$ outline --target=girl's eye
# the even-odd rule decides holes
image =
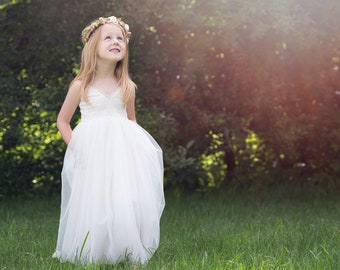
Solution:
[[[123,37],[119,37],[116,39],[120,40],[123,40]]]
[[[105,39],[106,40],[111,39],[111,37],[110,36],[106,36]]]

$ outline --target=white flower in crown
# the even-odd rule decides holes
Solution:
[[[109,22],[113,23],[117,23],[117,18],[114,16],[110,16],[109,18],[108,16]]]
[[[109,18],[108,16],[108,22],[112,23],[121,24],[119,25],[123,26],[124,30],[127,32],[129,32],[129,25],[125,23],[122,21],[121,21],[120,17],[118,20],[118,18],[114,16],[110,16]]]

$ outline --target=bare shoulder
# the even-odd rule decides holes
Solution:
[[[69,91],[75,93],[79,94],[80,95],[81,80],[77,80],[73,82],[72,82],[69,88]]]

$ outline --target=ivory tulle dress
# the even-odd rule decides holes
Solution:
[[[116,263],[124,259],[137,263],[145,263],[152,255],[159,245],[160,231],[160,219],[164,207],[162,150],[153,138],[140,126],[127,118],[126,108],[123,103],[121,93],[119,89],[108,95],[90,86],[88,93],[89,103],[81,100],[80,104],[81,116],[81,121],[73,131],[72,138],[66,150],[62,175],[62,195],[60,220],[56,252],[52,255],[60,260],[83,264],[98,263]]]

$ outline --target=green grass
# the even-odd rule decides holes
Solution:
[[[140,269],[196,269],[307,269],[340,269],[340,202],[335,196],[289,195],[282,193],[267,195],[250,196],[246,194],[233,195],[220,193],[196,194],[176,196],[172,193],[167,194],[167,204],[161,221],[161,245],[148,264]],[[66,263],[62,264],[51,257],[56,242],[59,212],[59,197],[55,196],[49,199],[45,198],[13,199],[0,202],[0,270],[17,269],[132,269],[128,262],[113,266],[101,265],[84,267]]]

